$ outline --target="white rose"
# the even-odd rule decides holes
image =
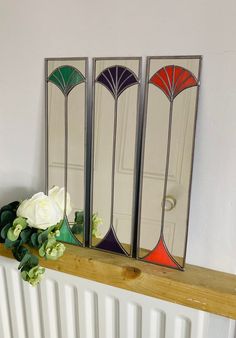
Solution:
[[[58,186],[54,186],[53,188],[49,190],[49,197],[55,201],[62,212],[64,213],[65,199],[65,189],[63,188],[59,188]],[[67,216],[71,213],[72,209],[71,205],[70,196],[68,192],[67,191],[66,204],[66,212]]]
[[[47,196],[42,192],[40,192],[34,195],[33,195],[31,199],[25,200],[21,203],[17,210],[17,216],[26,218],[29,226],[35,228],[45,230],[50,226],[55,225],[60,222],[63,218],[63,213],[54,200]]]

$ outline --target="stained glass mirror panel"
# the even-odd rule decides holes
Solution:
[[[200,57],[194,57],[162,58],[154,57],[148,59],[147,71],[146,104],[144,131],[142,181],[139,257],[146,261],[179,269],[183,268],[185,259],[187,230],[189,210],[190,185],[192,170],[192,162],[199,81]]]
[[[111,251],[119,254],[130,255],[131,251],[131,242],[133,219],[134,170],[137,115],[139,107],[140,58],[97,59],[94,59],[94,114],[93,118],[94,122],[93,135],[94,150],[93,169],[93,197],[92,206],[93,220],[91,238],[93,247],[98,249]]]
[[[84,204],[85,186],[84,181],[85,169],[85,123],[86,97],[87,59],[83,58],[76,58],[72,59],[46,59],[46,94],[47,128],[47,164],[47,191],[54,186],[65,187],[64,198],[64,209],[68,211],[65,215],[64,223],[61,230],[60,240],[78,245],[83,245],[84,211],[85,206]],[[70,195],[70,201],[65,198],[67,190]]]

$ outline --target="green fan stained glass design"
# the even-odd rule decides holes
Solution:
[[[57,68],[52,72],[48,78],[48,81],[51,82],[57,86],[65,96],[69,96],[68,95],[74,87],[86,80],[79,70],[72,66],[70,66],[64,65]]]
[[[64,242],[81,246],[82,244],[72,233],[70,229],[66,214],[66,207],[67,209],[66,203],[67,199],[66,196],[67,192],[68,170],[68,97],[69,93],[73,90],[73,88],[82,83],[85,82],[85,78],[79,70],[72,66],[66,65],[62,65],[54,70],[48,77],[48,82],[50,82],[57,86],[64,96],[65,100],[64,108],[65,122],[65,149],[64,164],[65,162],[64,180],[65,194],[64,198],[65,202],[64,211],[64,221],[60,230],[60,235],[58,239]]]

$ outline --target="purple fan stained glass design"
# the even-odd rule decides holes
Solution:
[[[116,140],[117,126],[118,99],[123,92],[128,88],[139,83],[137,76],[129,69],[123,66],[117,65],[105,69],[97,76],[96,82],[104,86],[110,92],[114,99],[114,111],[113,134],[112,163],[111,190],[111,201],[110,222],[110,226],[108,231],[104,238],[100,242],[96,247],[103,250],[106,250],[125,255],[129,255],[126,251],[122,246],[117,237],[115,231],[113,224],[114,198],[114,187],[115,165]]]
[[[129,69],[125,67],[116,65],[111,67],[107,68],[100,73],[95,81],[105,86],[110,92],[113,96],[115,100],[121,95],[124,90],[133,85],[138,83],[138,80],[135,74]]]

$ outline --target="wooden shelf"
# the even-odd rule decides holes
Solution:
[[[223,316],[236,319],[236,275],[229,274],[208,269],[191,265],[187,265],[185,271],[183,272],[161,267],[120,256],[94,250],[72,246],[66,244],[66,250],[64,256],[57,261],[47,261],[43,259],[39,262],[43,266],[55,270],[88,279],[113,286],[160,299]],[[0,247],[0,255],[8,257],[12,257],[11,252],[1,244]]]

